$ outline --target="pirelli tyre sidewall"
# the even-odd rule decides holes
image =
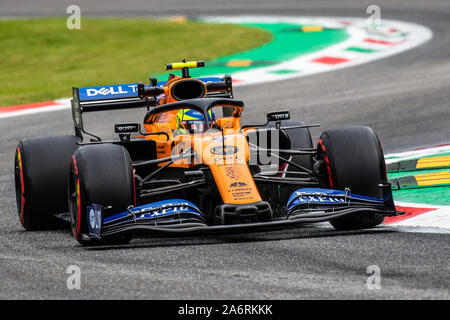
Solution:
[[[14,162],[15,166],[15,184],[18,213],[20,222],[25,229],[30,230],[42,230],[60,228],[65,226],[62,220],[55,218],[53,215],[68,212],[68,206],[66,197],[67,191],[69,169],[71,156],[77,147],[78,137],[70,135],[62,135],[60,136],[45,136],[22,139],[19,143],[16,149]]]
[[[386,183],[387,178],[385,162],[383,153],[379,139],[375,133],[371,128],[364,126],[353,126],[336,129],[333,129],[323,132],[319,140],[317,149],[319,157],[323,160],[324,166],[324,177],[322,184],[326,187],[341,190],[350,189],[352,193],[380,198],[383,196],[382,191],[378,184]],[[346,230],[370,228],[382,223],[384,218],[380,215],[375,213],[357,213],[331,220],[330,222],[337,230]]]
[[[136,200],[133,170],[129,153],[125,148],[119,145],[109,144],[96,144],[83,146],[76,150],[72,157],[71,164],[68,193],[72,232],[76,239],[83,245],[94,245],[116,243],[120,244],[127,243],[131,240],[132,235],[128,234],[115,237],[106,238],[101,241],[87,240],[82,234],[88,234],[87,206],[95,204],[110,208],[103,211],[103,218],[125,211],[129,205],[135,205]]]

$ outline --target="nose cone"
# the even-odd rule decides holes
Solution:
[[[262,200],[251,173],[248,167],[249,151],[248,144],[245,137],[239,133],[224,135],[220,134],[211,138],[210,142],[203,149],[203,159],[205,164],[209,165],[216,184],[221,195],[222,199],[225,204],[245,204],[258,202]]]

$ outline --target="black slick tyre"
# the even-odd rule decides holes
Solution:
[[[20,222],[26,230],[42,230],[59,228],[65,225],[53,215],[68,212],[67,195],[68,175],[71,156],[77,147],[78,137],[69,135],[62,135],[60,136],[52,136],[34,137],[21,140],[16,149],[14,164],[15,164],[15,182],[16,198],[19,217]]]
[[[371,128],[363,126],[353,126],[336,129],[333,129],[323,132],[320,138],[317,146],[319,158],[323,159],[324,167],[324,174],[325,178],[322,182],[325,187],[341,190],[350,189],[351,193],[380,198],[383,196],[380,184],[385,184],[387,179],[385,162],[383,153],[379,139],[375,133]],[[334,228],[338,230],[350,230],[370,228],[383,223],[384,217],[376,213],[356,213],[334,219],[330,221]]]
[[[132,234],[123,234],[116,236],[103,238],[102,241],[90,240],[88,236],[88,224],[87,207],[93,204],[111,208],[104,210],[104,218],[125,211],[131,205],[135,205],[136,201],[133,170],[129,153],[124,147],[112,144],[100,144],[98,145],[89,145],[81,147],[73,154],[70,166],[69,187],[68,193],[71,219],[72,232],[78,242],[85,246],[93,245],[112,244],[126,244],[131,240]]]

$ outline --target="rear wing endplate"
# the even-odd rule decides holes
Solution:
[[[72,114],[75,130],[75,134],[81,138],[83,133],[84,133],[98,140],[102,140],[98,137],[85,131],[83,127],[83,119],[82,114],[88,112],[92,112],[113,110],[137,108],[147,107],[148,109],[154,105],[154,99],[146,99],[144,100],[137,97],[137,91],[136,93],[132,91],[132,85],[116,85],[99,87],[73,88],[73,99],[71,100],[72,108]],[[124,91],[126,87],[129,91]]]

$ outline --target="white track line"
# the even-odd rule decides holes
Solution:
[[[413,203],[395,201],[395,204],[399,206],[417,208],[432,208],[434,210],[394,223],[386,225],[383,227],[395,229],[399,231],[410,232],[435,233],[443,233],[450,234],[450,206]],[[446,153],[450,152],[450,145],[443,145],[427,148],[419,149],[397,153],[389,154],[385,155],[386,163],[391,163],[403,160],[414,159],[431,155],[439,156],[440,153]],[[442,192],[449,192],[445,190]]]
[[[387,164],[403,160],[414,159],[422,157],[431,156],[433,155],[438,156],[442,153],[450,153],[450,143],[449,145],[445,145],[428,148],[419,149],[402,152],[385,155],[385,160]]]
[[[450,206],[440,206],[425,204],[409,203],[405,202],[395,201],[396,205],[405,207],[424,208],[432,208],[433,210],[395,223],[384,225],[381,227],[393,229],[404,232],[434,233],[441,233],[450,234]]]
[[[39,107],[20,110],[8,112],[2,112],[0,107],[0,119],[10,118],[20,116],[29,115],[47,112],[57,111],[70,109],[71,107],[70,98],[63,98],[65,99],[60,99],[53,101],[51,105],[47,106],[41,106]]]

